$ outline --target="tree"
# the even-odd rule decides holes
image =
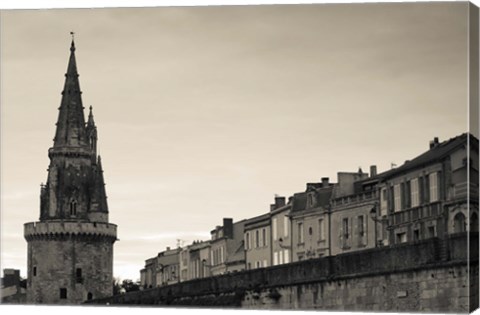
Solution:
[[[140,285],[139,281],[137,281],[135,282],[129,279],[126,279],[122,281],[122,283],[121,287],[127,292],[139,291],[140,289]]]

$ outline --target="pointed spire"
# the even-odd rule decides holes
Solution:
[[[79,82],[75,54],[75,45],[72,33],[72,40],[70,50],[70,55],[65,81],[64,88],[62,92],[62,97],[57,124],[56,133],[54,141],[54,147],[88,147],[88,141],[85,128],[85,122]]]
[[[88,119],[87,126],[95,126],[95,124],[92,110],[93,108],[91,105],[89,108],[89,114]]]
[[[101,156],[98,156],[97,159],[96,171],[94,175],[94,184],[92,198],[91,203],[92,203],[91,207],[91,211],[96,212],[101,212],[108,213],[107,196],[106,197],[105,185],[101,160]]]

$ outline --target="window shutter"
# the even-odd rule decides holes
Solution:
[[[365,245],[366,246],[368,242],[367,224],[368,221],[366,216],[364,216],[363,223],[363,233],[364,231],[363,238],[363,245]],[[374,240],[374,245],[376,242],[376,240]]]
[[[356,222],[353,220],[356,218],[352,218],[352,230],[353,232],[350,238],[353,242],[353,239],[357,240],[355,241],[357,242],[352,244],[360,244],[360,238],[358,226],[360,221],[359,217],[357,215]]]
[[[343,223],[343,219],[342,217],[339,231],[339,244],[340,246],[338,247],[343,248],[344,246],[344,240]]]

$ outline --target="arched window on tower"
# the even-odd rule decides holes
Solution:
[[[465,217],[463,213],[460,212],[456,214],[453,221],[453,227],[454,233],[458,233],[465,232],[466,230]]]
[[[72,199],[70,202],[70,215],[72,216],[76,216],[77,214],[77,203],[75,199]]]

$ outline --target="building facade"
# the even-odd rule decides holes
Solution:
[[[373,219],[372,210],[374,212],[379,202],[379,195],[376,183],[367,174],[359,170],[359,172],[353,173],[342,172],[338,174],[338,184],[334,185],[330,209],[331,209],[329,222],[330,228],[330,240],[331,248],[330,255],[335,255],[343,253],[362,250],[375,247],[377,243],[376,238],[381,238],[382,234],[382,227]],[[371,166],[371,174],[376,175],[376,166]]]
[[[271,249],[272,265],[276,265],[288,263],[292,261],[292,236],[290,215],[291,211],[291,202],[285,205],[285,197],[275,197],[275,204],[272,204],[270,213],[271,223],[270,232],[271,230]]]
[[[179,254],[181,250],[180,248],[171,249],[170,247],[167,247],[165,251],[158,253],[156,261],[156,286],[161,286],[173,284],[179,282],[180,278]]]
[[[233,223],[233,219],[224,217],[222,226],[218,226],[213,230],[211,231],[210,252],[211,265],[210,266],[210,272],[212,276],[224,274],[228,272],[233,272],[245,269],[245,254],[243,250],[243,241],[244,221]]]
[[[94,121],[91,107],[87,122],[85,122],[75,56],[75,46],[72,39],[69,60],[58,118],[53,146],[48,152],[50,162],[46,184],[41,186],[40,199],[40,221],[24,224],[24,235],[28,245],[28,260],[27,303],[63,304],[78,304],[86,300],[111,296],[113,291],[113,245],[117,238],[116,225],[109,223],[107,202],[101,160],[97,153],[97,129]]]
[[[381,212],[387,214],[388,220],[388,236],[390,244],[397,244],[418,241],[434,237],[442,239],[449,234],[463,233],[469,231],[478,232],[478,139],[468,134],[464,134],[440,143],[437,137],[430,142],[429,150],[398,167],[380,175]]]
[[[250,219],[245,221],[244,234],[245,261],[247,270],[268,267],[272,265],[271,260],[271,249],[270,212]]]
[[[330,201],[334,185],[330,183],[328,178],[324,177],[321,183],[308,183],[305,193],[295,193],[292,200],[291,219],[292,243],[292,261],[300,261],[329,255],[329,223],[328,225]]]

